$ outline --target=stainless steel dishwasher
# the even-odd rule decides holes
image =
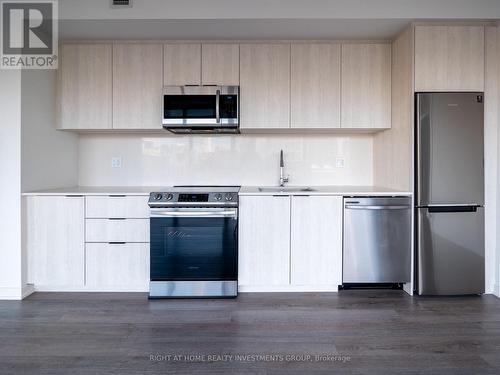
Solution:
[[[411,197],[344,197],[344,228],[343,251],[343,284],[388,283],[392,284],[409,282],[411,277]]]

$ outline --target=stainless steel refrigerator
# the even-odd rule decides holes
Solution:
[[[416,93],[416,166],[415,171],[416,255],[416,288],[419,295],[451,295],[484,293],[484,166],[483,93]]]

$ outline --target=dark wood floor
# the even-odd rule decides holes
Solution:
[[[444,298],[413,298],[400,291],[345,291],[338,294],[242,294],[234,300],[162,300],[148,301],[145,294],[99,294],[37,293],[22,301],[0,301],[0,374],[163,374],[167,373],[186,374],[306,374],[310,373],[377,374],[500,374],[500,300],[493,296]],[[318,360],[315,355],[331,355]]]

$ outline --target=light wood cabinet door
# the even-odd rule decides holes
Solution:
[[[150,224],[149,219],[86,219],[86,227],[85,234],[86,242],[131,242],[150,243]]]
[[[341,47],[337,44],[292,44],[291,49],[291,128],[340,128],[340,67]]]
[[[149,283],[149,244],[139,243],[86,243],[86,286],[103,290],[132,291],[147,291]]]
[[[112,48],[111,44],[62,44],[60,51],[61,62],[58,74],[59,120],[58,128],[63,129],[111,129],[112,125]]]
[[[239,272],[238,281],[241,286],[263,286],[267,287],[288,285],[290,270],[289,266],[290,256],[290,198],[286,196],[241,196],[240,200],[239,231]]]
[[[342,81],[341,128],[391,128],[391,44],[343,44],[342,49]]]
[[[240,128],[289,128],[290,96],[290,44],[240,44],[240,91],[241,95]]]
[[[330,287],[332,291],[336,291],[338,286],[342,284],[342,196],[293,196],[291,203],[291,285]]]
[[[60,288],[69,287],[82,287],[84,283],[84,197],[48,196],[29,196],[27,200],[27,241],[28,263],[28,281],[34,283],[36,287]]]
[[[239,85],[239,44],[202,44],[202,85]]]
[[[415,31],[415,91],[484,91],[484,26],[416,26]]]
[[[201,44],[164,44],[164,85],[201,85]]]
[[[117,44],[113,45],[113,129],[162,129],[162,103],[163,48],[162,44]]]
[[[148,204],[149,196],[132,196],[119,195],[115,196],[86,196],[86,218],[101,218],[105,219],[112,218],[149,218],[150,213]]]

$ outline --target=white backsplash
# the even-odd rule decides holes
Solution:
[[[285,173],[290,175],[290,185],[371,185],[373,181],[372,135],[245,135],[217,136],[201,135],[181,136],[173,135],[157,136],[145,136],[134,134],[111,135],[101,134],[80,135],[79,144],[79,184],[85,186],[165,186],[177,184],[258,185],[277,185],[279,177],[279,150],[284,149]],[[115,157],[121,158],[121,168],[112,168],[111,161]],[[344,167],[336,166],[338,159],[345,159]]]

